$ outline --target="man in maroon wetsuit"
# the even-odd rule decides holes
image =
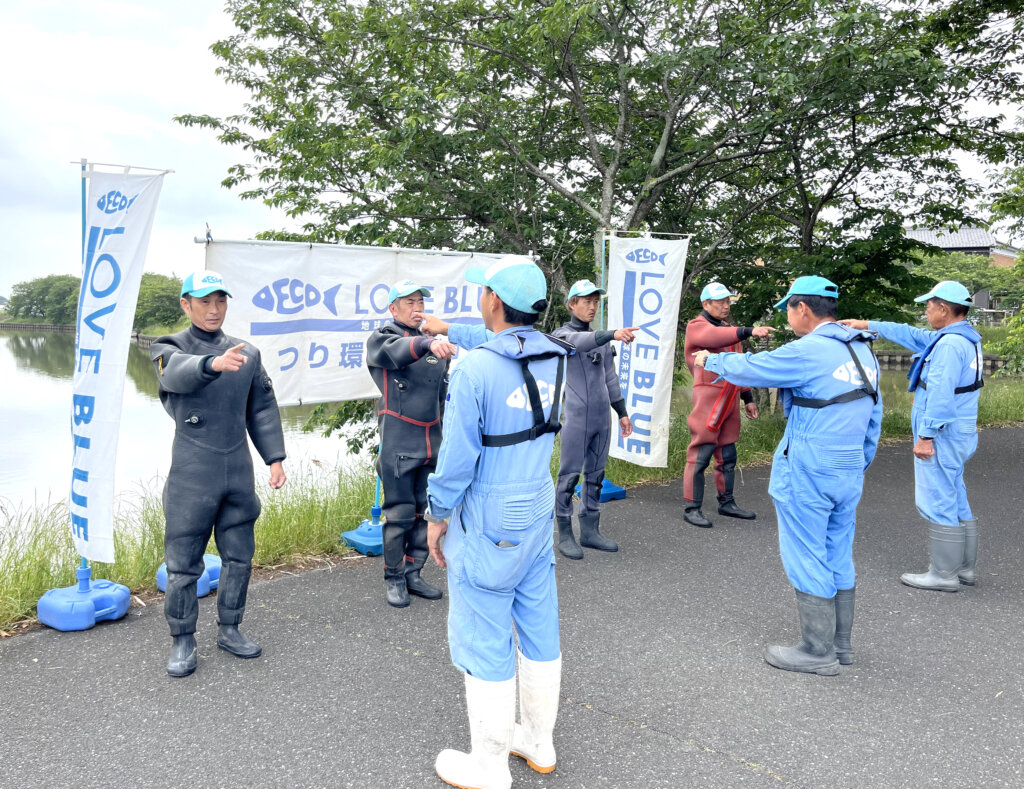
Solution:
[[[684,475],[685,521],[696,526],[709,529],[713,524],[702,512],[704,489],[704,472],[713,456],[715,460],[714,474],[718,497],[718,514],[743,519],[754,519],[756,515],[737,506],[733,496],[735,469],[737,455],[735,444],[740,434],[740,417],[739,400],[743,401],[748,418],[758,418],[758,410],[748,389],[742,389],[723,380],[715,383],[716,375],[694,366],[693,359],[697,352],[705,349],[713,353],[730,351],[742,353],[741,342],[750,337],[765,337],[775,330],[771,327],[735,327],[727,323],[731,307],[729,290],[720,282],[710,282],[701,293],[702,313],[687,324],[684,351],[686,364],[693,375],[692,409],[688,421],[691,436]]]

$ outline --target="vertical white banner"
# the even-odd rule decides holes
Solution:
[[[609,455],[646,467],[665,467],[667,463],[672,385],[679,304],[689,239],[674,240],[612,237],[609,242],[608,311],[610,328],[641,327],[633,343],[622,344],[618,362],[619,385],[635,430],[628,438],[618,437],[612,444]]]
[[[70,493],[71,531],[77,551],[88,560],[110,563],[115,560],[113,532],[114,476],[128,347],[150,233],[164,174],[146,175],[92,172],[86,204],[82,273],[76,328],[76,343],[71,424],[73,439],[73,466]]]
[[[287,242],[214,241],[207,245],[206,266],[222,275],[232,295],[224,327],[226,334],[251,341],[260,349],[263,363],[272,380],[279,406],[377,397],[379,393],[365,364],[365,343],[369,333],[391,321],[387,297],[392,285],[407,278],[429,288],[432,296],[425,298],[425,311],[453,323],[481,324],[478,303],[481,288],[464,280],[468,267],[489,265],[508,256],[495,254],[437,253],[428,251]]]

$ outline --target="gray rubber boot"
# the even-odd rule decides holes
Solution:
[[[834,598],[822,598],[795,590],[803,642],[791,647],[772,645],[766,647],[764,657],[770,665],[785,670],[831,676],[839,674],[839,664],[834,646],[836,627],[836,612]]]
[[[853,654],[851,634],[854,616],[854,609],[855,587],[852,588],[837,590],[835,599],[836,627],[834,645],[838,660],[841,665],[851,665],[853,661]]]
[[[173,677],[183,677],[191,675],[196,669],[198,660],[196,641],[192,633],[174,636],[167,666],[167,673]]]
[[[976,566],[978,543],[978,519],[966,521],[960,521],[965,530],[964,555],[963,563],[958,573],[959,583],[973,587],[977,582]]]
[[[571,517],[556,516],[555,521],[558,531],[558,549],[561,554],[567,558],[572,559],[581,559],[585,556],[582,549],[576,541],[573,531]]]
[[[219,623],[218,638],[217,643],[218,647],[240,658],[250,659],[259,657],[262,653],[262,648],[239,631],[238,625]]]
[[[930,524],[929,538],[931,561],[927,572],[918,574],[906,573],[902,574],[900,579],[903,584],[916,588],[930,590],[953,592],[959,591],[960,585],[958,574],[964,561],[965,541],[965,528],[961,526],[951,526],[939,524]]]
[[[411,526],[412,521],[401,521],[394,524],[384,523],[382,527],[382,549],[384,561],[384,572],[386,595],[386,599],[389,605],[400,608],[408,607],[410,603],[406,577],[405,554],[405,534],[406,528]]]
[[[600,513],[579,515],[580,531],[580,545],[607,552],[618,552],[618,544],[602,535],[599,530]]]

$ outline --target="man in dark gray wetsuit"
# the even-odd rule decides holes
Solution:
[[[620,434],[625,437],[631,435],[632,427],[620,389],[610,340],[632,343],[637,327],[595,331],[589,329],[605,291],[587,279],[573,283],[568,295],[568,305],[572,315],[570,322],[552,332],[552,336],[571,343],[576,349],[576,354],[568,358],[559,471],[556,489],[555,518],[559,534],[558,549],[566,558],[583,559],[582,546],[605,551],[618,551],[618,544],[600,534],[600,496],[611,437],[609,409],[614,409],[619,419]],[[579,507],[580,543],[576,543],[571,522],[573,493],[581,472],[583,476]]]
[[[423,517],[427,506],[427,478],[436,468],[437,454],[441,441],[441,415],[447,391],[448,360],[456,350],[452,343],[423,335],[420,330],[425,297],[430,295],[429,289],[407,279],[392,287],[389,293],[389,309],[394,321],[373,332],[367,340],[367,367],[381,394],[378,403],[380,446],[377,468],[384,494],[383,512],[385,519],[382,529],[386,601],[396,608],[410,605],[410,593],[433,601],[442,597],[442,591],[422,580],[421,570],[428,555],[426,522]]]
[[[198,616],[197,581],[204,568],[203,555],[212,533],[223,562],[217,596],[219,632],[217,646],[241,658],[257,658],[263,650],[237,630],[244,612],[254,550],[254,524],[262,508],[255,490],[254,470],[246,432],[270,470],[270,486],[276,490],[285,484],[283,431],[271,381],[262,365],[259,351],[249,343],[225,335],[221,329],[230,295],[221,277],[211,270],[192,274],[183,281],[181,305],[193,324],[183,332],[154,340],[149,351],[158,373],[160,400],[176,424],[171,466],[163,492],[167,578],[165,612],[173,640],[167,670],[175,678],[189,675],[197,668],[197,650],[194,636]]]

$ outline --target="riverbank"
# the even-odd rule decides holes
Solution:
[[[340,532],[354,528],[368,516],[374,495],[375,478],[369,464],[343,473],[316,465],[291,471],[288,484],[281,491],[271,491],[260,483],[264,508],[256,527],[256,566],[264,568],[307,562],[313,557],[340,557],[348,551],[339,541]],[[13,510],[0,499],[0,631],[10,633],[17,623],[33,620],[38,599],[47,589],[73,585],[79,558],[69,537],[67,506],[63,502],[25,510]],[[120,497],[115,524],[116,564],[93,564],[93,576],[126,584],[135,595],[146,596],[154,592],[156,571],[163,559],[163,516],[158,492],[150,491]],[[627,488],[681,478],[689,436],[686,420],[690,405],[688,388],[682,385],[675,390],[672,410],[668,464],[667,468],[645,468],[612,459],[607,466],[607,478]],[[985,383],[979,407],[979,427],[992,427],[1019,423],[1024,412],[1024,386],[1016,379],[994,379]],[[738,450],[740,469],[769,463],[786,424],[779,415],[764,415],[756,421],[744,419]],[[883,393],[885,408],[882,429],[884,443],[909,438],[912,395],[890,384]],[[559,449],[557,443],[551,473],[557,473]]]

